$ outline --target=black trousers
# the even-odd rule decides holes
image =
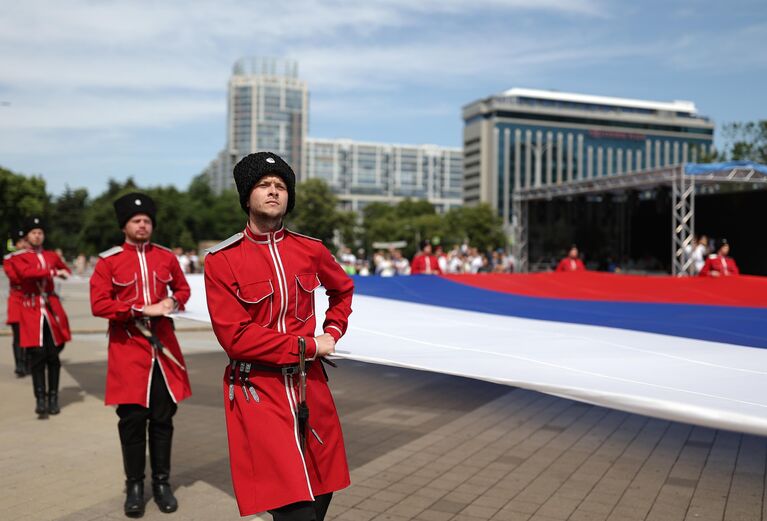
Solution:
[[[330,493],[316,496],[314,502],[300,502],[291,504],[275,509],[269,511],[273,518],[273,521],[324,521],[325,516],[332,498],[332,492]]]
[[[123,404],[118,406],[116,412],[119,417],[118,428],[123,454],[126,477],[130,480],[144,480],[145,457],[148,433],[153,481],[167,481],[170,471],[170,454],[173,431],[173,419],[178,407],[173,401],[168,391],[159,365],[155,362],[152,372],[149,407],[133,404]]]
[[[20,347],[20,323],[12,323],[11,326],[13,337],[13,341],[12,345],[15,364],[15,370],[18,374],[27,373],[25,350]]]
[[[58,393],[61,364],[59,356],[64,347],[64,343],[58,346],[54,344],[52,333],[46,319],[43,324],[43,346],[32,348],[25,348],[30,371],[33,377],[33,386],[36,398],[40,392],[43,396],[46,392],[46,381],[45,379],[47,367],[47,374],[48,392]]]

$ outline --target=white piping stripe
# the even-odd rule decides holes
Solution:
[[[144,306],[151,305],[151,301],[148,297],[146,272],[144,263],[145,259],[143,256],[142,245],[137,245],[136,250],[141,274],[142,284],[142,290]],[[150,344],[151,364],[150,364],[146,396],[146,407],[150,407],[150,398],[151,386],[153,378],[153,371],[155,360],[155,353],[153,348]]]
[[[283,332],[287,332],[286,323],[286,317],[289,305],[289,290],[287,282],[287,279],[278,249],[275,242],[273,246],[278,263],[278,268],[281,273],[284,286],[285,302],[282,318]]]
[[[144,297],[144,301],[145,305],[152,305],[151,298],[149,291],[148,278],[148,270],[145,257],[144,250],[137,247],[137,251],[139,260],[140,268],[142,275],[142,288]]]
[[[41,308],[40,321],[40,325],[39,346],[42,347],[43,345],[43,333],[44,323],[46,312],[44,304],[43,298],[44,297],[40,296],[40,304]]]
[[[150,345],[151,354],[152,358],[152,362],[150,366],[146,396],[145,407],[149,409],[150,403],[150,393],[153,374],[153,369],[155,361],[154,352],[153,348]]]
[[[164,382],[169,393],[174,403],[178,403],[172,391],[167,379],[161,360],[157,357],[157,363],[160,369]]]
[[[280,309],[278,313],[277,322],[277,327],[278,331],[284,333],[286,332],[281,323],[281,319],[283,311],[283,307],[285,303],[285,294],[282,283],[280,271],[277,265],[271,242],[268,245],[269,250],[274,266],[278,281],[278,286],[280,293]]]
[[[302,453],[299,439],[298,426],[298,420],[295,412],[297,407],[292,396],[293,391],[292,387],[288,382],[288,378],[292,378],[284,374],[284,382],[289,405],[294,421],[294,435],[299,455],[301,459],[309,493],[313,501],[315,500],[309,477],[303,453]]]
[[[331,328],[336,330],[342,335],[343,335],[343,331],[339,328],[337,326],[331,325],[329,325],[325,327],[327,328]]]
[[[47,309],[45,305],[45,300],[42,294],[45,292],[44,281],[38,281],[37,286],[41,293],[39,299],[39,303],[41,311],[40,319],[40,323],[39,346],[43,347],[44,337],[44,331],[45,321],[47,320],[51,333],[54,344],[59,345],[56,341],[54,330],[50,322],[50,317],[48,316]],[[36,252],[39,261],[42,269],[47,270],[48,267],[42,252]]]

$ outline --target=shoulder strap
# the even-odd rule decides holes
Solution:
[[[99,252],[99,257],[102,258],[106,258],[121,252],[124,250],[121,246],[115,246],[111,248],[100,253]]]
[[[155,243],[151,243],[153,246],[166,251],[173,253],[173,251],[169,248],[165,246]]]
[[[292,230],[287,230],[290,234],[298,236],[315,241],[322,242],[322,240],[318,238],[313,237],[296,232]]]
[[[240,241],[244,236],[243,232],[239,232],[225,240],[205,250],[209,254],[213,254],[227,247]]]

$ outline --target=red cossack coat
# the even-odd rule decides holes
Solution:
[[[345,332],[351,309],[353,282],[320,241],[283,229],[267,234],[255,234],[248,229],[211,249],[204,262],[207,302],[215,334],[230,359],[274,366],[298,364],[298,336],[305,337],[307,358],[316,356],[314,291],[323,285],[330,300],[322,329],[338,341]],[[305,455],[300,448],[296,413],[299,391],[299,377],[253,369],[249,378],[260,400],[246,399],[238,377],[235,381],[233,399],[229,399],[229,366],[224,373],[223,389],[232,478],[240,514],[245,516],[297,502],[313,500],[315,496],[339,490],[348,486],[350,481],[341,428],[334,403],[320,361],[315,359],[307,373],[307,402],[310,412],[309,424],[315,434],[308,433]]]
[[[9,280],[9,292],[7,304],[7,315],[6,324],[10,325],[19,323],[21,319],[21,309],[23,306],[23,294],[21,290],[21,283],[14,265],[15,261],[15,257],[24,252],[24,250],[20,250],[15,252],[7,254],[4,258],[3,263],[3,268],[5,273]]]
[[[440,268],[437,256],[433,255],[427,255],[423,253],[418,253],[413,259],[411,265],[411,274],[440,274],[442,273]]]
[[[585,265],[580,258],[572,259],[569,256],[561,260],[558,264],[556,270],[558,272],[567,272],[582,271],[586,271]]]
[[[181,311],[190,296],[190,288],[174,254],[166,248],[151,243],[135,245],[128,242],[101,253],[90,281],[91,310],[94,315],[108,319],[108,367],[105,400],[106,405],[135,404],[148,408],[153,364],[157,360],[170,395],[174,402],[178,403],[192,394],[185,362],[175,335],[172,320],[165,317],[152,319],[153,332],[175,359],[156,351],[136,327],[135,321],[142,316],[143,307],[160,301],[172,295]]]
[[[714,254],[709,256],[699,274],[701,276],[735,276],[739,275],[739,270],[733,258]]]
[[[18,278],[22,300],[22,306],[20,310],[20,347],[25,348],[41,347],[43,343],[43,325],[46,320],[50,327],[53,340],[56,346],[62,345],[72,339],[67,316],[55,291],[53,278],[58,269],[72,273],[58,254],[53,251],[26,249],[13,256],[13,267]]]

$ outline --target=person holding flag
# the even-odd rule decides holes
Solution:
[[[354,284],[321,241],[286,229],[283,224],[284,217],[295,205],[295,173],[281,157],[268,151],[245,156],[233,169],[242,210],[249,216],[244,230],[208,250],[205,265],[206,296],[213,329],[230,362],[224,373],[223,388],[232,480],[241,516],[269,511],[275,521],[323,521],[333,493],[349,485],[350,481],[341,428],[323,364],[347,329]],[[315,335],[315,311],[314,292],[323,285],[330,300],[320,335]]]

